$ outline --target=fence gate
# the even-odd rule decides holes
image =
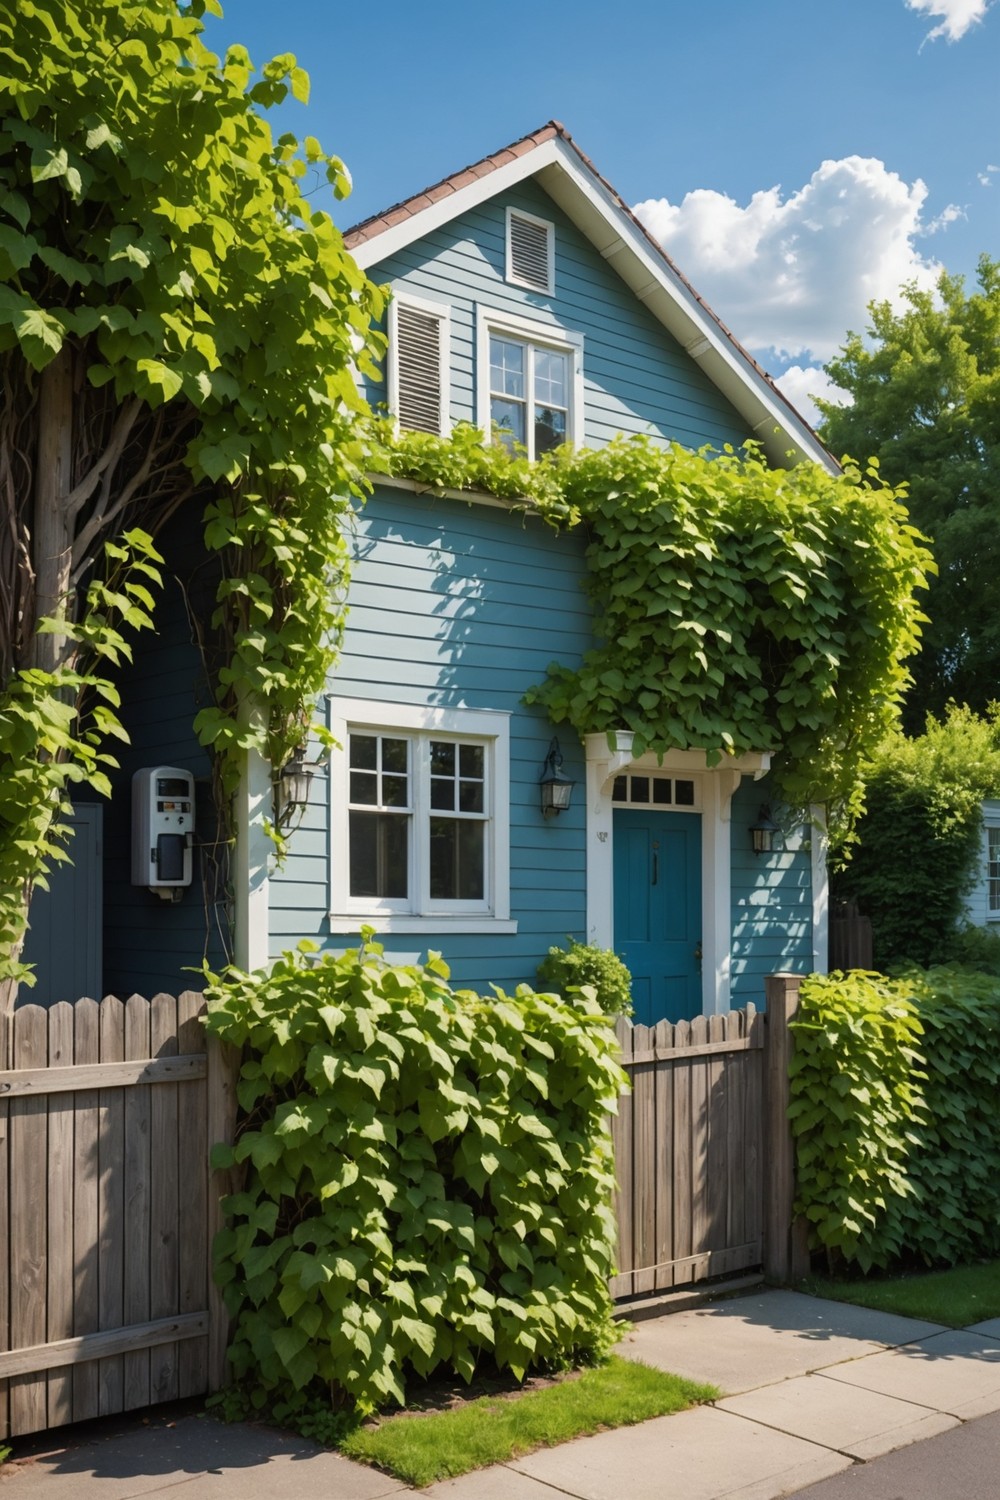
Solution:
[[[645,1028],[619,1020],[617,1034],[633,1091],[622,1098],[613,1128],[617,1172],[618,1274],[610,1283],[611,1296],[621,1298],[664,1291],[713,1276],[761,1265],[763,1257],[765,1118],[765,1017],[750,1006],[744,1011]]]
[[[202,995],[120,999],[21,1007],[8,1019],[7,1069],[0,1078],[0,1436],[16,1435],[216,1389],[225,1349],[225,1316],[210,1278],[210,1243],[218,1224],[218,1186],[210,1183],[208,1144],[230,1138],[234,1081],[231,1061],[214,1042],[208,1050],[201,1023]]]

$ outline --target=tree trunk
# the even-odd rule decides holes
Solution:
[[[65,347],[40,375],[38,435],[33,524],[33,558],[35,573],[35,622],[43,616],[64,618],[69,601],[72,554],[71,522],[66,513],[66,501],[72,487],[73,369],[71,351]],[[34,666],[52,671],[64,661],[67,641],[63,634],[34,634]]]

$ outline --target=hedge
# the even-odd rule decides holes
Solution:
[[[956,966],[941,966],[893,980],[862,972],[811,977],[802,983],[799,1012],[792,1024],[795,1038],[790,1116],[797,1151],[798,1209],[810,1222],[812,1248],[826,1250],[831,1263],[868,1270],[915,1256],[932,1265],[1000,1254],[1000,979]]]
[[[469,1380],[484,1358],[520,1378],[529,1368],[602,1355],[613,1342],[607,1281],[613,1270],[615,1228],[611,1205],[614,1176],[608,1117],[624,1084],[611,1022],[582,997],[571,1007],[525,987],[486,998],[449,988],[447,968],[436,954],[424,966],[391,966],[369,939],[342,957],[287,954],[267,973],[209,976],[208,1030],[246,1051],[238,1091],[245,1119],[234,1148],[216,1148],[216,1164],[247,1163],[246,1185],[225,1201],[227,1225],[215,1243],[216,1271],[236,1326],[230,1356],[235,1376],[259,1408],[308,1393],[361,1414],[404,1398],[407,1376],[450,1370]]]

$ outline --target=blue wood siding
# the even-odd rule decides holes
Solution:
[[[675,340],[643,306],[608,263],[537,184],[529,181],[465,214],[369,269],[373,279],[451,307],[451,421],[476,421],[476,320],[478,307],[529,318],[553,329],[584,335],[584,445],[601,446],[619,433],[651,433],[692,447],[742,443],[749,435],[744,421]],[[505,283],[505,209],[510,205],[555,223],[555,289],[552,297]],[[367,394],[374,405],[386,401],[385,384],[371,386]]]
[[[396,934],[383,939],[391,952],[412,955],[434,948],[443,952],[457,984],[483,989],[492,981],[508,987],[534,978],[535,968],[549,946],[585,931],[585,821],[583,752],[571,731],[558,730],[567,773],[578,783],[570,812],[546,821],[540,813],[538,782],[553,730],[544,713],[522,705],[525,690],[542,680],[551,660],[574,664],[590,643],[590,616],[582,591],[584,542],[579,535],[557,536],[540,521],[499,509],[378,488],[357,520],[349,622],[343,656],[329,683],[336,696],[439,707],[502,710],[511,714],[511,917],[518,922],[518,933]],[[329,933],[328,781],[316,777],[306,818],[292,838],[290,858],[270,883],[271,947],[276,954],[306,936],[336,951],[352,945],[352,937]]]
[[[759,1008],[764,1007],[764,977],[779,971],[807,973],[813,970],[812,883],[809,828],[796,821],[775,838],[775,850],[768,856],[753,853],[750,828],[770,796],[767,780],[757,783],[745,779],[733,798],[731,828],[732,906],[732,976],[731,1005],[736,1010],[751,1001]],[[784,827],[785,819],[779,809],[772,809],[776,820]]]
[[[184,593],[174,573],[187,578],[186,591],[196,618],[210,615],[214,596],[213,567],[203,556],[197,507],[193,507],[157,542],[166,559],[165,582],[155,608],[156,634],[137,638],[135,663],[121,674],[122,718],[132,743],[116,748],[122,768],[112,776],[112,795],[105,811],[104,991],[122,996],[200,988],[200,976],[187,970],[199,967],[205,955],[215,967],[224,961],[225,901],[210,894],[217,888],[211,863],[215,825],[208,754],[197,743],[192,726],[196,713],[211,701],[200,653],[193,639]],[[163,763],[193,772],[196,778],[196,842],[192,884],[175,905],[145,889],[131,886],[131,780],[134,770]]]

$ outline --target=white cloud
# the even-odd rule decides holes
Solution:
[[[826,361],[839,349],[849,328],[861,333],[867,325],[867,304],[874,299],[898,303],[899,288],[908,281],[930,289],[942,267],[934,260],[921,255],[914,245],[917,236],[948,224],[959,210],[948,209],[929,225],[922,217],[927,190],[920,179],[909,185],[877,159],[854,156],[823,162],[805,185],[784,198],[779,186],[756,193],[745,207],[713,189],[694,190],[675,206],[667,198],[650,199],[635,206],[638,216],[737,336],[749,348],[787,359]]]
[[[925,40],[933,40],[944,35],[950,43],[959,40],[975,25],[982,21],[993,0],[904,0],[908,8],[933,18],[941,17],[939,24],[932,29]]]
[[[956,221],[967,217],[965,211],[957,205],[949,203],[941,213],[929,221],[919,232],[925,236],[933,235]]]
[[[989,164],[984,170],[977,173],[978,179],[980,183],[983,187],[992,187],[992,175],[1000,173],[1000,166]]]
[[[825,371],[815,366],[793,365],[776,378],[776,384],[796,409],[810,424],[815,425],[822,419],[814,398],[818,397],[841,405],[850,404],[852,399],[848,393],[835,385]]]

